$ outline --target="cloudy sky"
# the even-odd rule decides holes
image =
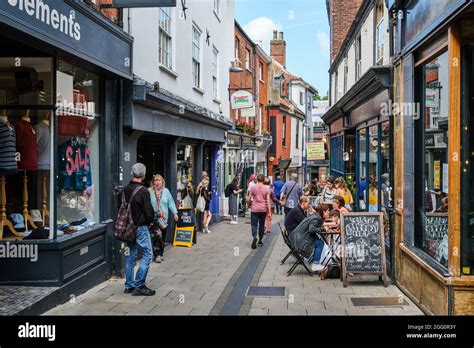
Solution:
[[[255,42],[261,42],[265,51],[269,54],[269,43],[272,37],[272,30],[277,29],[284,32],[287,50],[287,69],[292,73],[301,77],[319,89],[321,95],[326,95],[329,87],[329,80],[328,76],[330,47],[328,19],[326,9],[325,0],[235,0],[235,15],[238,22]]]

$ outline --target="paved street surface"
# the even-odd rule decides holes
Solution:
[[[165,254],[165,261],[160,264],[152,263],[147,281],[149,287],[157,291],[156,296],[146,297],[134,296],[123,293],[124,279],[109,280],[76,297],[70,301],[47,312],[46,315],[254,315],[421,315],[423,314],[394,284],[385,289],[375,276],[354,277],[345,289],[339,280],[320,280],[317,276],[311,277],[300,267],[288,278],[285,272],[290,268],[292,261],[288,259],[285,265],[280,265],[280,261],[288,252],[275,224],[271,236],[264,240],[264,246],[254,251],[250,247],[251,240],[249,219],[240,219],[239,225],[235,226],[224,222],[213,225],[209,235],[198,234],[197,244],[192,248],[169,248]],[[350,300],[353,297],[397,297],[406,301],[407,305],[384,307],[355,307]],[[285,287],[285,297],[246,297],[248,286],[278,286]],[[279,220],[281,216],[274,216],[275,222]]]

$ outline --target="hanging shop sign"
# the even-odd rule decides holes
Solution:
[[[321,141],[317,142],[311,142],[307,143],[307,161],[325,160],[325,143]]]
[[[240,90],[235,92],[231,95],[231,108],[234,109],[241,109],[250,108],[254,105],[253,100],[253,95],[249,92],[244,90]]]
[[[112,5],[112,7],[117,8],[123,8],[144,7],[176,7],[176,0],[113,0]]]
[[[236,134],[229,133],[227,134],[226,147],[229,148],[233,148],[240,149],[242,145],[241,142],[241,136],[240,136]]]
[[[240,114],[240,116],[244,118],[249,118],[254,117],[256,116],[255,103],[253,106],[249,108],[241,109]]]
[[[74,1],[69,2],[48,0],[5,0],[0,2],[0,23],[4,23],[29,35],[72,54],[124,77],[132,78],[132,65],[131,56],[133,40],[122,31],[109,23],[96,11],[84,4]]]
[[[243,148],[250,149],[256,149],[257,147],[256,142],[255,144],[255,139],[252,137],[242,137],[243,143]]]

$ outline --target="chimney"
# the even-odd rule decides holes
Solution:
[[[284,35],[283,32],[279,32],[275,29],[273,32],[273,38],[270,42],[270,56],[276,60],[278,62],[285,67],[286,67],[286,43],[284,39]]]
[[[327,9],[329,13],[331,37],[331,60],[332,62],[341,49],[342,44],[346,37],[348,29],[350,28],[361,5],[364,0],[354,0],[350,1],[344,0],[328,0],[328,8]]]

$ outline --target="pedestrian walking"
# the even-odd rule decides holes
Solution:
[[[229,202],[229,210],[230,220],[231,218],[230,224],[238,224],[238,215],[239,201],[239,197],[240,193],[244,190],[238,188],[238,179],[239,178],[235,177],[234,178],[230,184],[226,187],[226,196],[228,192]]]
[[[252,242],[252,249],[256,249],[257,245],[257,232],[259,237],[258,241],[258,245],[261,246],[263,245],[263,240],[265,225],[265,221],[267,217],[267,213],[271,217],[272,213],[271,211],[270,192],[269,188],[264,185],[264,181],[265,177],[261,174],[257,176],[257,184],[253,186],[250,190],[249,195],[249,201],[251,209],[251,221],[253,241]]]
[[[267,214],[265,222],[265,234],[271,234],[272,228],[272,216],[276,202],[278,202],[278,201],[275,195],[273,187],[272,188],[270,180],[267,176],[264,181],[264,185],[267,186],[270,192],[270,210],[272,214],[268,214]]]
[[[209,229],[209,224],[212,218],[212,214],[210,210],[210,204],[212,197],[212,193],[209,180],[206,172],[202,172],[207,175],[203,175],[203,180],[199,184],[197,188],[198,196],[198,201],[197,205],[199,211],[203,213],[202,220],[203,233],[212,233]]]
[[[134,242],[128,243],[129,252],[126,254],[125,269],[126,280],[124,293],[131,293],[134,295],[148,296],[155,295],[155,291],[148,288],[145,284],[146,279],[153,256],[151,238],[149,228],[153,223],[154,217],[154,213],[149,193],[146,188],[142,183],[146,175],[146,166],[140,163],[136,163],[132,167],[131,173],[133,178],[131,182],[123,189],[122,198],[130,204],[133,223],[136,227],[136,238]],[[140,249],[141,261],[136,274],[134,274],[134,266],[137,259],[137,255],[138,249]]]
[[[164,259],[163,254],[165,246],[166,237],[168,226],[168,221],[169,211],[173,212],[175,222],[178,221],[178,212],[173,198],[169,190],[165,186],[165,179],[159,174],[154,175],[149,188],[149,192],[154,212],[154,226],[153,231],[155,235],[153,243],[153,254],[157,263],[161,263]]]
[[[300,198],[303,194],[302,186],[297,182],[298,176],[295,172],[291,176],[291,180],[283,185],[280,196],[280,201],[284,209],[285,215],[287,215],[290,210],[297,206]]]
[[[277,175],[276,180],[273,184],[274,192],[276,197],[279,198],[280,198],[281,194],[281,190],[285,183],[282,181],[280,176],[278,176]],[[280,201],[278,201],[275,205],[276,210],[276,214],[282,214],[282,207],[280,203]]]

